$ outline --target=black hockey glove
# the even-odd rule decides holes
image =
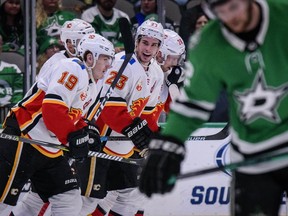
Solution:
[[[80,161],[88,157],[89,147],[88,148],[89,138],[89,134],[83,129],[80,130],[72,132],[68,135],[69,149],[69,157],[73,158]]]
[[[99,133],[98,127],[96,125],[89,121],[87,121],[85,122],[89,125],[86,127],[85,126],[85,131],[88,133],[89,137],[89,150],[99,152],[102,150],[101,139]]]
[[[184,144],[179,141],[175,139],[170,137],[166,137],[159,134],[156,134],[149,144],[149,153],[140,176],[140,180],[139,187],[140,191],[145,194],[149,197],[154,193],[163,194],[172,190],[175,184],[175,181],[170,181],[173,180],[179,175],[181,162],[183,161],[185,153],[185,149]]]
[[[165,81],[168,87],[173,84],[176,84],[179,89],[180,87],[184,85],[183,84],[184,79],[182,79],[183,75],[183,71],[181,67],[177,66],[174,66],[168,76],[166,77]]]
[[[148,145],[153,133],[148,126],[148,124],[146,120],[142,120],[141,118],[137,117],[132,121],[134,122],[127,127],[122,130],[122,133],[132,140],[133,144],[140,150],[144,150],[143,149],[148,147]]]

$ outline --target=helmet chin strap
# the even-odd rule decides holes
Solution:
[[[86,62],[87,61],[83,61],[84,64],[89,73],[93,74],[92,73],[92,69],[95,67],[97,59],[94,58],[93,63],[93,65],[92,66],[88,66]]]
[[[74,57],[77,55],[76,48],[74,46],[75,52],[76,53],[71,53],[67,47],[66,43],[65,45],[65,48],[66,50],[69,54],[70,55]]]
[[[77,51],[77,47],[76,43],[72,42],[73,47],[75,51],[75,53],[71,53],[67,46],[67,45],[66,41],[64,45],[66,50],[71,56],[76,57],[78,53]]]

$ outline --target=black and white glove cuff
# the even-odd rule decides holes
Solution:
[[[149,149],[154,150],[162,150],[166,152],[169,152],[174,153],[184,158],[185,156],[185,152],[186,152],[184,144],[180,142],[175,140],[168,137],[163,137],[165,136],[158,135],[158,136],[151,140],[150,144],[149,145]]]

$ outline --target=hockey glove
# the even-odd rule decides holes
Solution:
[[[140,191],[145,194],[149,197],[154,193],[163,194],[172,190],[175,184],[175,181],[170,182],[169,179],[175,179],[179,175],[181,162],[183,161],[185,153],[185,149],[184,144],[173,138],[164,136],[157,134],[151,141],[149,145],[149,153],[140,176],[140,180],[139,187]]]
[[[127,127],[122,130],[122,133],[132,140],[133,144],[140,150],[142,150],[148,147],[148,145],[153,133],[148,126],[148,124],[146,120],[142,120],[141,118],[137,117],[132,121],[134,122]]]
[[[99,133],[98,127],[94,124],[91,122],[85,122],[89,125],[86,127],[85,126],[85,131],[88,133],[89,137],[89,150],[99,152],[102,150],[101,139]]]
[[[69,157],[73,158],[77,160],[81,161],[88,157],[89,147],[88,148],[89,138],[89,134],[83,129],[80,130],[72,132],[68,135],[69,149]]]
[[[183,80],[183,72],[182,68],[178,66],[174,66],[169,74],[166,78],[165,81],[168,87],[173,84],[177,85],[178,89],[179,88],[183,85],[184,78]]]

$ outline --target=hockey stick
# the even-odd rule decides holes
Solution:
[[[189,141],[199,141],[216,140],[221,140],[227,138],[229,135],[228,127],[229,129],[228,123],[223,129],[215,134],[204,136],[191,136],[186,140]],[[126,141],[131,140],[127,137],[121,136],[102,136],[101,139],[102,142],[107,141]]]
[[[119,21],[120,32],[121,32],[123,40],[125,52],[125,58],[116,76],[107,91],[96,112],[94,116],[95,119],[97,120],[103,110],[106,103],[109,99],[114,90],[114,89],[123,73],[132,56],[134,52],[134,45],[132,35],[130,28],[130,24],[126,18],[120,18]]]
[[[111,84],[108,89],[102,101],[99,102],[101,92],[103,88],[103,85],[98,95],[96,100],[92,106],[94,108],[90,108],[87,114],[87,120],[91,121],[93,119],[97,120],[99,117],[107,101],[108,101],[114,90],[114,89],[122,75],[134,52],[134,45],[129,21],[125,18],[120,18],[119,21],[119,25],[120,31],[122,35],[124,45],[125,53],[125,58],[116,76]],[[89,156],[94,156],[106,159],[110,156],[102,153],[94,152],[89,151]],[[117,161],[119,161],[131,163],[132,159],[127,159],[120,157],[116,157],[118,158]],[[69,164],[73,163],[74,159],[70,158],[69,160]],[[102,155],[107,156],[106,158],[102,157]],[[90,155],[90,152],[93,153],[93,155]],[[112,157],[115,158],[115,157],[116,156],[111,156]]]
[[[0,133],[0,138],[19,142],[19,141],[22,142],[32,144],[59,149],[65,151],[69,151],[69,149],[67,146],[55,144],[39,140],[36,140],[23,137],[15,135],[6,134],[4,133]],[[100,158],[114,161],[126,163],[137,165],[141,165],[143,163],[144,159],[135,159],[125,158],[118,156],[106,155],[108,154],[98,152],[90,151],[89,152],[87,156]]]
[[[217,167],[213,167],[201,170],[189,172],[182,174],[178,175],[180,176],[170,178],[168,182],[171,184],[175,183],[177,179],[184,179],[192,177],[194,177],[206,174],[210,174],[215,172],[222,171],[227,169],[231,171],[235,170],[241,167],[258,164],[259,163],[273,161],[280,160],[284,159],[288,157],[288,152],[286,151],[287,152],[276,153],[278,152],[269,153],[265,153],[258,155],[257,156],[248,158],[242,161],[230,163],[231,164],[222,165]]]

